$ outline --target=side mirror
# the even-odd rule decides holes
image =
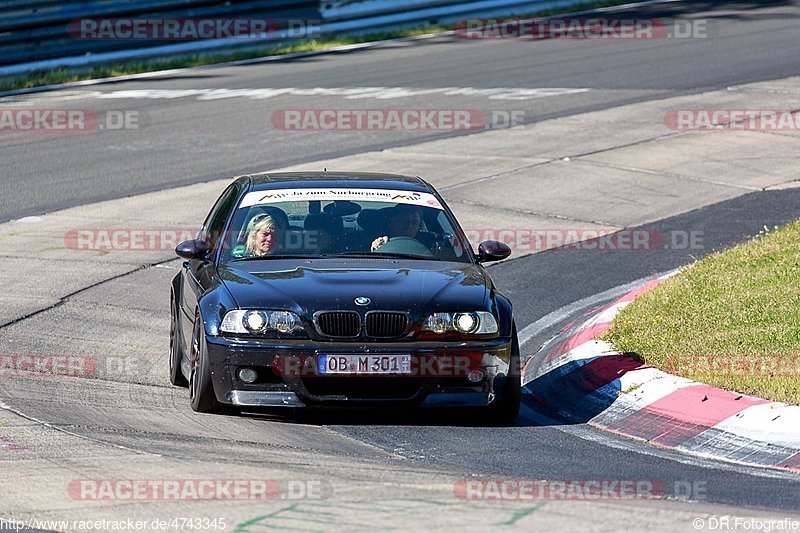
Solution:
[[[502,242],[494,241],[485,241],[479,245],[478,262],[484,263],[503,260],[507,258],[511,255],[512,251],[510,247]]]
[[[196,239],[183,242],[176,247],[175,252],[179,257],[189,260],[204,258],[211,249],[211,244],[206,241]]]

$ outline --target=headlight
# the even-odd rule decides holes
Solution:
[[[259,311],[248,311],[244,313],[242,322],[246,330],[252,333],[260,332],[266,329],[269,324],[268,317],[266,313]]]
[[[459,313],[454,316],[453,322],[455,329],[462,333],[474,333],[480,323],[477,315],[470,313]]]
[[[270,322],[271,326],[280,333],[287,334],[294,332],[296,329],[301,328],[299,318],[293,313],[284,311],[282,312],[271,312]]]
[[[423,331],[429,331],[438,334],[442,334],[453,331],[465,334],[472,334],[476,335],[493,334],[498,332],[498,325],[496,320],[491,313],[483,311],[478,312],[434,313],[428,317],[423,326]]]
[[[435,313],[429,317],[425,324],[424,329],[440,334],[446,333],[450,329],[452,322],[452,316],[448,313]]]
[[[268,334],[272,333],[287,334],[292,334],[302,331],[302,327],[299,317],[292,312],[284,311],[240,310],[234,310],[228,312],[223,319],[220,330],[224,333],[247,334]]]

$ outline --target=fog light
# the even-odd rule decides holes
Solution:
[[[475,384],[480,383],[485,379],[485,371],[478,369],[474,369],[469,372],[467,377],[468,381]]]
[[[238,372],[239,379],[243,382],[248,384],[252,384],[256,382],[258,375],[256,371],[250,368],[241,368]]]

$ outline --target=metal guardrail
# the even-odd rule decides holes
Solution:
[[[171,41],[145,40],[103,40],[77,39],[69,33],[69,23],[83,19],[116,18],[184,19],[193,18],[246,18],[281,19],[300,17],[319,19],[318,0],[88,0],[68,2],[48,0],[6,0],[0,3],[0,65],[8,65],[90,54],[97,55],[106,52],[166,45]]]
[[[330,21],[356,18],[405,11],[419,10],[425,8],[444,6],[454,6],[466,2],[455,2],[451,0],[405,0],[401,2],[393,0],[321,0],[320,11],[324,19]]]
[[[361,33],[396,28],[428,22],[452,22],[468,17],[514,15],[555,7],[575,5],[579,0],[243,0],[78,0],[71,2],[48,0],[2,0],[0,10],[0,76],[10,76],[62,67],[81,67],[124,60],[158,58],[191,53],[205,53],[227,49],[262,47],[298,38],[284,28],[248,37],[180,42],[171,41],[103,39],[80,39],[70,35],[68,28],[70,21],[102,18],[197,19],[201,18],[291,20],[308,21],[307,33],[315,36],[345,33]]]

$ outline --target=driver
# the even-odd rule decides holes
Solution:
[[[414,249],[408,251],[421,255],[432,255],[429,249],[416,239],[422,225],[423,217],[421,207],[405,204],[398,204],[390,210],[387,217],[388,235],[380,237],[374,240],[371,246],[371,251],[377,251],[381,250],[388,251],[399,251],[410,246]],[[413,240],[413,244],[402,245],[404,240],[407,244],[409,240]]]

